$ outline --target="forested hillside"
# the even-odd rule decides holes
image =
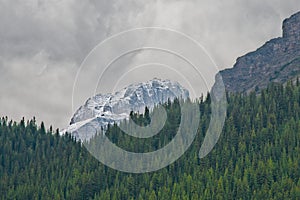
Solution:
[[[251,93],[246,96],[239,94],[228,94],[228,104],[227,117],[222,134],[217,144],[211,153],[203,159],[199,160],[198,153],[208,126],[210,117],[210,96],[198,102],[201,115],[201,120],[197,137],[189,150],[179,160],[167,167],[156,172],[141,174],[130,174],[117,171],[104,166],[88,153],[82,145],[69,135],[59,136],[58,131],[46,130],[43,124],[37,126],[34,119],[29,121],[22,120],[19,124],[2,117],[0,124],[0,191],[1,199],[300,199],[300,85],[298,81],[294,84],[290,81],[286,86],[273,84],[259,94]],[[122,133],[117,126],[110,127],[107,134],[111,140],[120,146],[132,151],[144,152],[151,151],[162,147],[173,137],[179,122],[178,114],[180,104],[176,101],[164,104],[168,112],[169,120],[162,132],[150,140],[137,141]],[[143,115],[131,114],[133,119],[139,123],[145,125],[150,121],[147,113]]]

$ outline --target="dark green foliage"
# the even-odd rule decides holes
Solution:
[[[198,155],[210,118],[210,96],[204,102],[201,98],[198,103],[201,114],[200,124],[197,137],[191,147],[179,160],[167,167],[156,172],[143,174],[129,174],[116,171],[102,165],[89,154],[81,144],[75,142],[70,135],[60,136],[56,133],[46,131],[44,125],[37,127],[34,119],[26,123],[24,119],[18,124],[2,117],[0,121],[0,189],[1,199],[87,199],[91,198],[100,199],[300,199],[300,88],[299,83],[288,82],[287,86],[272,84],[258,96],[254,93],[244,96],[240,94],[228,94],[228,106],[227,117],[222,134],[217,144],[210,154],[203,159],[199,160]],[[121,133],[117,126],[110,127],[107,135],[118,145],[133,150],[144,152],[163,147],[166,143],[172,139],[180,121],[178,102],[170,103],[164,105],[168,113],[168,120],[162,132],[157,135],[156,141],[144,141],[144,146]],[[150,120],[148,110],[145,115],[131,114],[132,119],[138,123],[145,126]]]
[[[153,137],[144,139],[142,138],[138,138],[130,136],[122,131],[117,125],[112,126],[105,134],[111,141],[127,151],[144,153],[145,152],[151,152],[159,149],[169,143],[176,134],[180,123],[180,114],[181,116],[179,101],[175,99],[174,103],[166,103],[162,105],[167,111],[167,119],[162,130],[157,134]],[[151,121],[149,114],[149,110],[146,106],[145,113],[139,115],[132,112],[130,115],[134,122],[139,125],[144,126],[148,125]],[[96,141],[100,140],[102,139],[98,137]]]
[[[97,176],[95,169],[99,167],[99,163],[89,155],[87,151],[69,135],[59,136],[58,132],[54,134],[50,131],[46,131],[43,122],[39,128],[36,126],[34,118],[25,125],[24,119],[18,124],[3,118],[0,121],[0,191],[1,199],[66,199],[79,199],[93,197],[95,191],[100,190],[100,183],[96,180]]]

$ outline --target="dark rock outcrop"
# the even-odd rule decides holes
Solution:
[[[285,83],[287,80],[292,79],[300,75],[300,11],[283,22],[283,37],[273,39],[267,42],[255,51],[247,54],[237,59],[236,63],[233,68],[224,70],[220,72],[221,74],[227,91],[232,92],[238,92],[247,93],[254,90],[258,90],[266,87],[271,82]]]

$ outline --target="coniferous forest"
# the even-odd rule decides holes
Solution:
[[[179,160],[165,168],[155,172],[140,174],[133,174],[116,171],[105,166],[98,161],[87,151],[83,145],[68,134],[60,136],[59,131],[46,128],[43,123],[37,126],[35,119],[27,121],[23,119],[18,123],[4,117],[0,120],[0,199],[152,199],[278,199],[300,199],[300,83],[289,81],[286,85],[272,84],[266,89],[257,94],[253,92],[247,95],[239,94],[227,94],[228,107],[226,120],[220,139],[212,151],[203,159],[198,159],[198,153],[209,124],[210,116],[210,95],[196,102],[199,106],[201,116],[197,137],[189,149]],[[174,137],[179,121],[178,114],[180,110],[178,100],[164,104],[168,114],[168,120],[162,132],[150,139],[137,141],[125,134],[115,125],[108,127],[107,136],[117,145],[131,151],[146,152],[161,148]],[[131,113],[132,119],[142,125],[149,123],[149,110],[143,114]]]

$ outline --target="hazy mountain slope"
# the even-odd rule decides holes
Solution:
[[[238,58],[233,68],[224,70],[220,72],[222,76],[226,89],[231,92],[248,92],[254,90],[259,90],[266,87],[271,82],[277,82],[284,83],[288,80],[297,77],[300,73],[300,11],[284,21],[282,27],[283,31],[283,36],[269,41],[255,51]]]

